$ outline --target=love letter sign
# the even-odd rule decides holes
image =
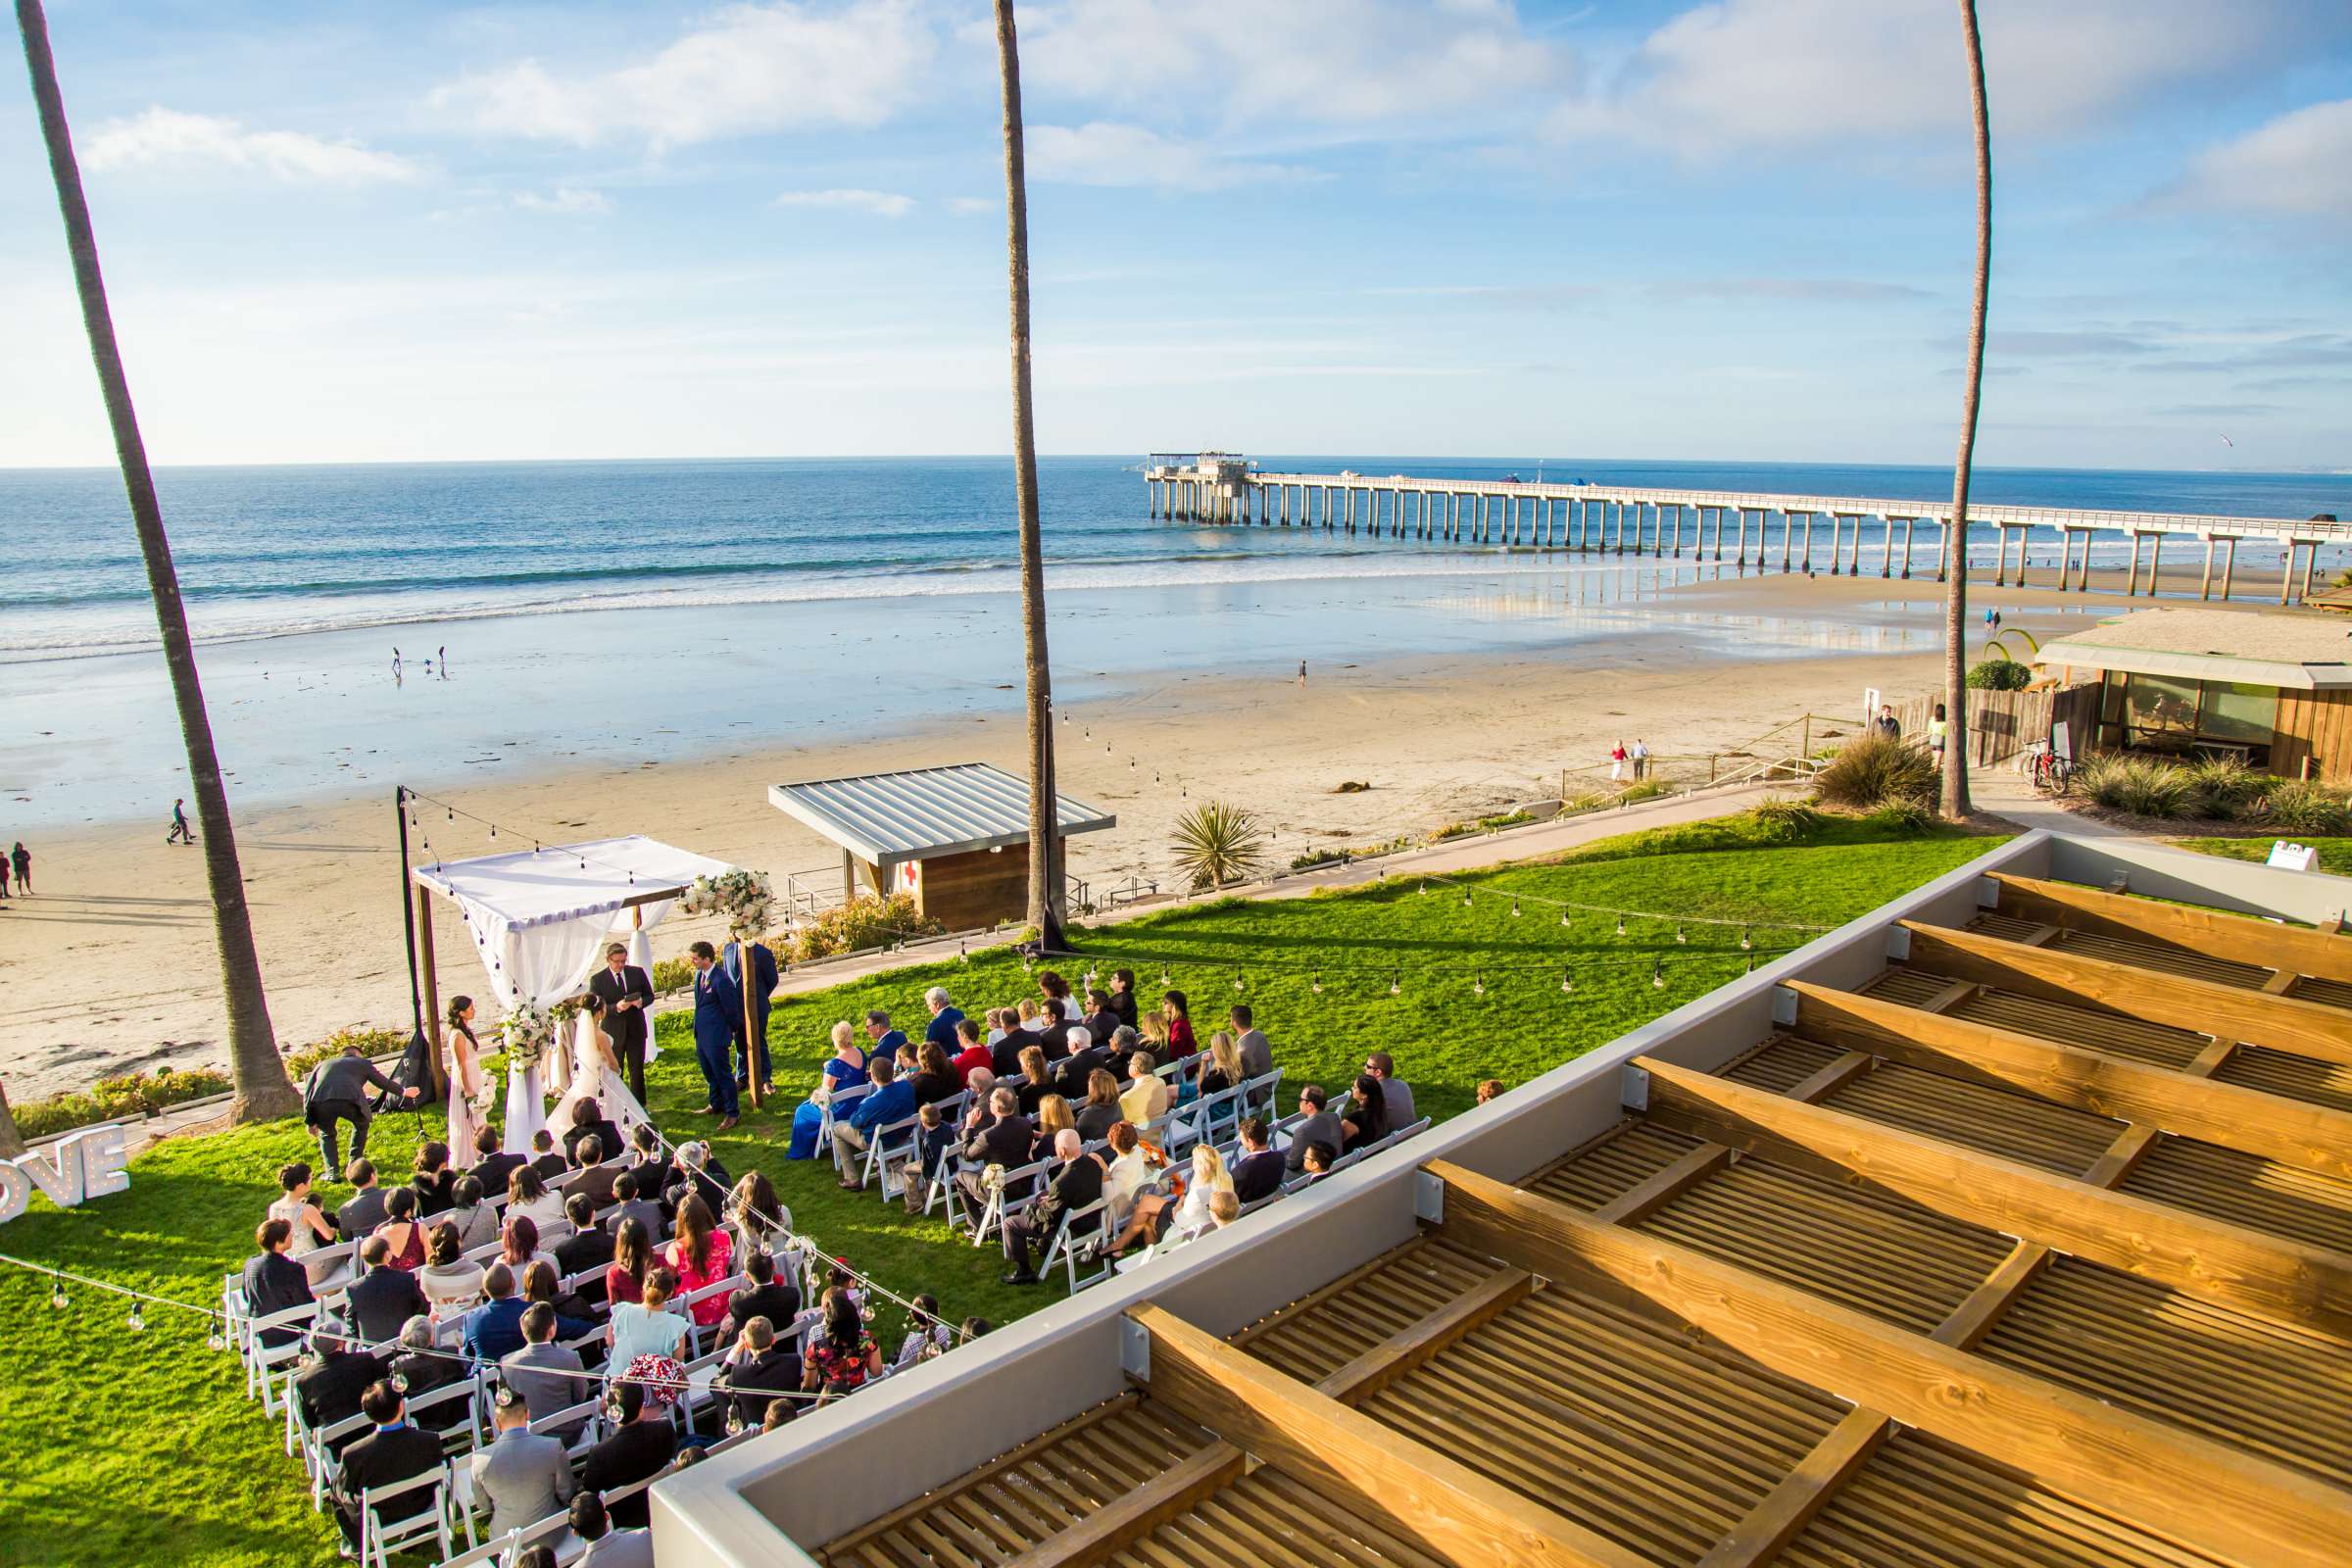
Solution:
[[[76,1206],[83,1200],[123,1191],[129,1186],[122,1129],[110,1125],[78,1132],[58,1140],[46,1154],[32,1153],[0,1163],[0,1224],[14,1219],[24,1211],[35,1189],[60,1207]]]

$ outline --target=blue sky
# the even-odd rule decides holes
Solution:
[[[1198,444],[1262,450],[1948,463],[1955,431],[1974,216],[1958,21],[1949,0],[1722,0],[1715,4],[1509,4],[1494,0],[1060,0],[1024,7],[1040,443],[1047,452],[1125,452]],[[1007,447],[1003,192],[993,32],[985,4],[877,0],[676,7],[647,4],[318,6],[51,0],[51,25],[150,449],[162,463],[993,452]],[[1996,155],[1996,262],[1983,462],[2095,466],[2352,466],[2352,5],[2319,0],[1983,0]],[[0,400],[0,466],[109,462],[27,92],[13,70],[0,87],[0,310],[12,326]]]

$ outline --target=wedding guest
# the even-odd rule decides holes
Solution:
[[[1133,1082],[1120,1100],[1122,1117],[1142,1128],[1148,1127],[1167,1112],[1174,1096],[1168,1084],[1157,1076],[1153,1056],[1140,1050],[1130,1057],[1128,1064]]]
[[[1198,1045],[1189,1015],[1189,1003],[1185,994],[1177,989],[1162,992],[1162,1018],[1168,1032],[1169,1050],[1175,1057],[1189,1056],[1197,1053]]]
[[[653,1265],[653,1244],[647,1228],[639,1218],[632,1217],[621,1219],[615,1227],[613,1261],[607,1269],[604,1281],[608,1301],[615,1310],[620,1303],[641,1301],[643,1282]]]
[[[581,1490],[571,1500],[569,1520],[571,1534],[585,1544],[585,1550],[573,1561],[572,1568],[656,1568],[649,1529],[614,1529],[603,1499],[594,1490]],[[553,1554],[546,1568],[556,1568]]]
[[[1106,990],[1093,989],[1087,994],[1087,1014],[1081,1021],[1091,1041],[1099,1045],[1104,1045],[1125,1021],[1112,1007],[1110,995]]]
[[[1492,1078],[1481,1081],[1476,1088],[1476,1102],[1483,1105],[1491,1102],[1505,1092],[1505,1086],[1501,1080]]]
[[[440,1216],[441,1221],[454,1227],[458,1233],[462,1250],[470,1250],[499,1239],[501,1219],[497,1206],[486,1200],[482,1184],[469,1173],[457,1178],[452,1191],[453,1203]]]
[[[623,1171],[614,1181],[614,1204],[612,1222],[616,1239],[624,1222],[634,1220],[639,1223],[649,1241],[666,1234],[667,1220],[659,1201],[639,1189],[636,1173]]]
[[[877,1051],[867,1067],[874,1090],[859,1099],[848,1116],[834,1121],[832,1131],[835,1158],[841,1174],[840,1187],[846,1191],[862,1191],[861,1157],[879,1129],[909,1117],[915,1109],[912,1084],[897,1080],[892,1057]]]
[[[1116,1014],[1121,1024],[1131,1029],[1139,1026],[1134,975],[1133,970],[1121,968],[1113,970],[1110,980],[1109,1003],[1110,1010]]]
[[[384,1359],[366,1351],[339,1335],[322,1333],[312,1336],[312,1352],[290,1381],[291,1394],[303,1420],[316,1433],[360,1413],[362,1396],[367,1388],[387,1375]]]
[[[571,1164],[583,1167],[593,1166],[618,1152],[624,1145],[619,1127],[606,1115],[597,1100],[590,1097],[579,1102],[573,1106],[571,1125],[565,1132],[565,1149]]]
[[[1348,1099],[1339,1109],[1343,1135],[1341,1153],[1350,1153],[1379,1141],[1389,1130],[1386,1096],[1379,1080],[1367,1073],[1354,1078]]]
[[[1030,1045],[1020,1051],[1018,1058],[1020,1076],[1015,1086],[1019,1109],[1024,1116],[1035,1117],[1039,1106],[1047,1097],[1060,1098],[1055,1088],[1054,1076],[1048,1064],[1046,1049],[1040,1045]]]
[[[501,1135],[496,1128],[484,1126],[476,1134],[474,1144],[476,1161],[465,1174],[471,1176],[485,1193],[503,1193],[508,1191],[511,1173],[530,1162],[524,1154],[504,1152]]]
[[[390,1244],[381,1236],[368,1236],[361,1245],[359,1255],[365,1272],[345,1291],[345,1310],[351,1326],[365,1344],[379,1344],[393,1339],[411,1317],[429,1311],[429,1302],[414,1273],[390,1266]]]
[[[676,1219],[676,1235],[663,1255],[665,1263],[677,1275],[679,1296],[692,1295],[730,1276],[734,1243],[726,1231],[719,1227],[709,1206],[700,1196],[688,1195],[679,1204]],[[722,1296],[712,1295],[697,1299],[687,1311],[698,1326],[715,1326],[725,1314],[726,1303]]]
[[[1338,1157],[1345,1135],[1339,1117],[1327,1109],[1328,1097],[1320,1085],[1308,1084],[1300,1090],[1298,1108],[1302,1119],[1291,1126],[1286,1164],[1293,1176],[1303,1170],[1306,1149],[1321,1146],[1329,1159]]]
[[[800,1355],[788,1346],[778,1343],[770,1319],[757,1315],[744,1324],[723,1360],[717,1377],[727,1388],[726,1405],[731,1429],[761,1427],[769,1405],[787,1392],[799,1392],[804,1374]]]
[[[253,1316],[266,1316],[294,1307],[304,1307],[317,1299],[311,1296],[311,1275],[287,1254],[287,1247],[294,1242],[294,1225],[286,1220],[264,1220],[254,1232],[255,1254],[245,1260],[245,1309]],[[295,1328],[263,1328],[260,1343],[272,1349],[294,1343]]]
[[[435,1226],[431,1238],[431,1261],[417,1271],[417,1282],[432,1310],[441,1315],[471,1308],[479,1300],[485,1276],[484,1265],[466,1256],[457,1229],[446,1220]]]
[[[790,1211],[781,1200],[767,1173],[754,1169],[738,1181],[728,1197],[724,1211],[725,1222],[735,1235],[735,1256],[745,1262],[756,1253],[780,1251],[789,1241],[792,1231]]]
[[[514,1170],[509,1179],[505,1216],[510,1227],[517,1218],[528,1218],[535,1228],[535,1235],[544,1236],[563,1229],[566,1225],[560,1197],[550,1191],[542,1174],[535,1166],[526,1164]]]
[[[1245,1076],[1251,1079],[1263,1077],[1271,1073],[1274,1067],[1271,1046],[1265,1034],[1254,1026],[1252,1007],[1247,1004],[1235,1004],[1229,1011],[1229,1018],[1236,1033],[1236,1043]]]
[[[960,1086],[969,1089],[974,1071],[992,1069],[993,1054],[978,1022],[967,1017],[956,1025],[957,1052],[952,1058],[952,1064],[957,1073]]]
[[[1207,1205],[1212,1230],[1222,1230],[1236,1222],[1240,1216],[1241,1205],[1237,1193],[1228,1190],[1212,1193]]]
[[[552,1184],[572,1168],[564,1153],[557,1152],[553,1131],[544,1127],[533,1131],[531,1167],[546,1184]]]
[[[416,1316],[404,1325],[399,1336],[399,1351],[390,1362],[391,1375],[412,1404],[421,1404],[427,1394],[470,1379],[470,1366],[463,1358],[437,1349],[435,1325],[430,1317]],[[449,1430],[472,1420],[472,1401],[468,1399],[445,1399],[414,1414],[413,1419],[434,1432]]]
[[[391,1381],[377,1381],[363,1391],[359,1407],[374,1427],[345,1448],[333,1473],[334,1510],[349,1555],[356,1556],[362,1537],[361,1505],[366,1492],[390,1488],[436,1470],[443,1461],[443,1443],[436,1433],[421,1429],[409,1420],[406,1395]],[[435,1499],[429,1488],[419,1488],[386,1499],[374,1512],[378,1528],[399,1527],[433,1507]]]
[[[587,1197],[593,1211],[612,1202],[613,1185],[623,1171],[618,1161],[621,1147],[616,1129],[609,1136],[605,1132],[586,1131],[576,1138],[571,1147],[582,1159],[581,1167],[564,1189],[567,1215],[570,1196]]]
[[[530,1421],[536,1422],[587,1399],[592,1386],[583,1373],[583,1361],[576,1350],[556,1343],[558,1315],[554,1307],[542,1301],[527,1305],[518,1322],[525,1344],[502,1357],[499,1363],[501,1380],[522,1396]],[[586,1414],[562,1426],[545,1430],[568,1446],[586,1427]]]
[[[1201,1069],[1198,1084],[1199,1095],[1205,1097],[1236,1087],[1247,1080],[1248,1075],[1240,1055],[1234,1036],[1225,1030],[1213,1032],[1209,1044],[1209,1063]]]
[[[487,1533],[492,1539],[528,1526],[563,1508],[574,1490],[573,1472],[562,1441],[530,1433],[528,1408],[521,1395],[502,1384],[494,1398],[495,1439],[487,1448],[477,1450],[470,1459],[475,1494],[491,1502],[491,1515]]]
[[[1107,1045],[1110,1035],[1099,1036],[1084,1025],[1072,1025],[1065,1036],[1069,1054],[1054,1067],[1054,1092],[1068,1099],[1079,1100],[1086,1096],[1092,1073],[1110,1064],[1111,1056]]]
[[[1278,1192],[1286,1173],[1286,1162],[1282,1152],[1270,1148],[1270,1135],[1264,1118],[1253,1115],[1243,1119],[1239,1128],[1241,1152],[1231,1172],[1237,1196],[1244,1204],[1269,1198]]]
[[[519,1278],[521,1273],[530,1263],[544,1259],[553,1265],[553,1257],[541,1247],[537,1226],[528,1216],[518,1214],[510,1216],[502,1230],[499,1258]]]
[[[745,1258],[744,1271],[750,1283],[727,1298],[725,1316],[720,1321],[721,1338],[733,1338],[753,1317],[763,1317],[780,1331],[790,1327],[801,1311],[801,1293],[796,1285],[778,1275],[773,1257],[754,1251]]]
[[[925,1041],[941,1048],[943,1054],[956,1050],[956,1026],[964,1020],[964,1013],[953,1004],[950,995],[944,987],[934,986],[925,991],[924,1002],[931,1018],[925,1030]]]
[[[915,1066],[910,1080],[917,1106],[948,1099],[961,1091],[962,1080],[945,1049],[936,1041],[926,1038],[915,1050]]]
[[[665,1267],[651,1268],[642,1282],[642,1300],[615,1300],[607,1333],[611,1353],[608,1364],[623,1370],[640,1355],[665,1357],[683,1364],[691,1359],[693,1326],[688,1318],[668,1308],[669,1299],[677,1293],[678,1278]]]
[[[1104,1171],[1100,1157],[1083,1150],[1083,1142],[1074,1128],[1063,1128],[1056,1136],[1053,1152],[1060,1162],[1047,1188],[1022,1213],[1005,1218],[1001,1228],[1003,1253],[1011,1268],[1002,1279],[1006,1285],[1023,1286],[1039,1283],[1031,1258],[1032,1250],[1050,1245],[1050,1239],[1069,1216],[1095,1203],[1102,1195]],[[1089,1234],[1100,1229],[1100,1217],[1092,1221]],[[1080,1238],[1073,1236],[1069,1242],[1074,1247]]]
[[[366,1238],[386,1220],[386,1194],[379,1185],[377,1172],[372,1162],[363,1157],[353,1159],[346,1168],[345,1179],[355,1190],[353,1197],[338,1207],[334,1218],[338,1232],[345,1239]]]
[[[675,1176],[674,1161],[664,1152],[658,1133],[650,1123],[640,1123],[631,1131],[631,1157],[626,1168],[635,1177],[636,1197],[658,1201]]]
[[[681,1145],[678,1151],[677,1178],[662,1196],[665,1208],[674,1216],[676,1208],[688,1192],[700,1197],[713,1214],[724,1207],[733,1182],[725,1167],[707,1143],[697,1140]]]
[[[554,1257],[563,1277],[568,1280],[590,1270],[602,1270],[613,1260],[615,1237],[597,1220],[594,1204],[586,1195],[574,1192],[565,1198],[566,1216],[572,1227],[572,1234],[555,1247]],[[598,1290],[600,1299],[602,1289],[599,1281]]]
[[[1111,1155],[1105,1178],[1103,1196],[1107,1199],[1106,1213],[1110,1230],[1114,1233],[1125,1226],[1132,1212],[1136,1198],[1154,1179],[1155,1169],[1143,1152],[1139,1132],[1131,1122],[1116,1121],[1107,1131],[1106,1142]]]
[[[575,1293],[564,1288],[562,1276],[554,1263],[543,1258],[528,1265],[522,1276],[522,1295],[526,1304],[544,1303],[550,1305],[564,1319],[593,1323],[593,1307]]]
[[[857,1044],[853,1027],[846,1019],[832,1025],[830,1037],[833,1054],[821,1067],[818,1081],[808,1100],[796,1109],[787,1158],[795,1159],[813,1157],[829,1104],[848,1091],[867,1085],[866,1054]]]
[[[413,1271],[422,1266],[426,1256],[425,1232],[419,1218],[419,1201],[415,1188],[403,1188],[392,1191],[386,1198],[387,1218],[374,1234],[387,1241],[390,1266]]]
[[[1367,1053],[1364,1071],[1379,1082],[1386,1101],[1387,1124],[1391,1129],[1407,1127],[1417,1119],[1412,1090],[1396,1076],[1393,1055],[1386,1052]]]
[[[927,1292],[916,1295],[909,1303],[908,1329],[898,1354],[892,1363],[894,1371],[934,1357],[954,1348],[954,1330],[939,1317],[939,1302],[933,1294]]]
[[[450,1168],[450,1151],[446,1145],[436,1141],[428,1141],[419,1148],[415,1159],[411,1185],[416,1194],[420,1218],[429,1218],[440,1214],[452,1205],[455,1175]]]
[[[1089,1073],[1085,1089],[1085,1099],[1075,1112],[1074,1124],[1088,1143],[1096,1142],[1107,1136],[1112,1126],[1123,1119],[1119,1082],[1106,1067],[1097,1066]]]
[[[298,1161],[281,1166],[276,1173],[282,1195],[268,1208],[268,1217],[287,1219],[293,1233],[287,1255],[299,1259],[316,1250],[334,1244],[339,1238],[334,1226],[311,1199],[311,1167]]]
[[[1034,1121],[1035,1135],[1030,1158],[1033,1163],[1053,1156],[1060,1131],[1075,1130],[1074,1119],[1068,1102],[1057,1095],[1051,1095],[1042,1101]]]
[[[612,1384],[608,1402],[612,1419],[610,1435],[591,1447],[582,1462],[581,1483],[585,1490],[603,1495],[662,1474],[675,1455],[676,1434],[663,1405],[648,1396],[644,1386],[631,1381]],[[631,1530],[648,1527],[651,1500],[643,1488],[629,1496],[608,1504],[614,1524]]]
[[[804,1389],[831,1396],[852,1393],[883,1371],[879,1348],[867,1332],[857,1300],[844,1288],[829,1288],[821,1301],[822,1323],[804,1353]]]
[[[902,1200],[908,1213],[921,1213],[927,1208],[932,1186],[946,1163],[947,1155],[958,1140],[960,1134],[949,1126],[938,1102],[920,1106],[911,1151],[898,1168]]]

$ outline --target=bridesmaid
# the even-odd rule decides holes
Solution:
[[[466,995],[454,998],[447,1010],[446,1056],[445,1067],[449,1083],[448,1117],[450,1147],[463,1151],[472,1150],[485,1119],[477,1103],[484,1087],[479,1042],[470,1026],[476,1010],[473,1001]]]

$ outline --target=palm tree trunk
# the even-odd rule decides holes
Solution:
[[[18,18],[88,336],[155,604],[165,657],[186,751],[214,911],[236,1094],[233,1116],[240,1122],[283,1117],[301,1107],[273,1041],[231,822],[167,534],[111,319],[93,230],[74,156],[40,0],[17,0]]]
[[[1059,950],[1062,940],[1056,910],[1059,877],[1052,702],[1046,626],[1033,415],[1024,148],[1018,51],[1013,0],[996,0],[995,13],[1002,79],[1008,249],[1011,376],[1031,781],[1028,919],[1046,950]]]
[[[26,1147],[13,1116],[4,1085],[0,1085],[0,1159],[12,1159],[26,1152]]]
[[[1975,0],[1959,0],[1969,65],[1977,175],[1977,247],[1973,310],[1964,385],[1964,410],[1954,473],[1951,534],[1954,558],[1948,574],[1945,607],[1947,734],[1943,761],[1941,810],[1947,818],[1964,817],[1970,809],[1966,756],[1967,701],[1966,671],[1967,560],[1968,508],[1985,345],[1991,236],[1991,182],[1985,78]]]

